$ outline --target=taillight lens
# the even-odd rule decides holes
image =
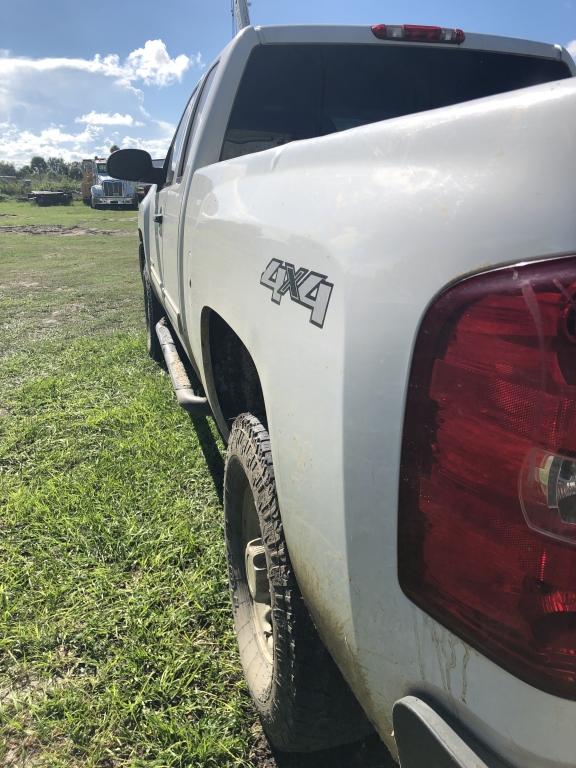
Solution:
[[[436,26],[416,25],[396,25],[378,24],[371,27],[373,33],[378,39],[414,42],[431,43],[441,43],[460,44],[465,41],[465,33],[460,29],[444,28]]]
[[[551,693],[576,699],[576,258],[572,257],[505,268],[469,278],[447,289],[430,307],[421,325],[414,352],[407,399],[401,471],[399,528],[399,579],[404,592],[425,611],[502,666],[528,682]]]

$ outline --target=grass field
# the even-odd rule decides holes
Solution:
[[[26,203],[1,203],[0,214],[0,766],[100,766],[272,766],[245,690],[231,627],[217,481],[222,469],[221,448],[210,420],[190,420],[176,405],[167,376],[146,357],[134,212],[91,210],[80,205],[38,209]],[[383,766],[378,749],[370,759],[365,745],[347,756],[346,766]]]
[[[0,765],[109,766],[249,765],[254,735],[252,710],[245,694],[231,631],[219,501],[194,428],[185,413],[175,407],[168,379],[145,355],[134,212],[91,210],[80,205],[39,209],[25,203],[0,204],[0,227],[27,228],[28,232],[0,230],[0,761]],[[60,224],[71,233],[45,232]]]

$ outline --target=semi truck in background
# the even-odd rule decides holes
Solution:
[[[83,159],[82,164],[82,199],[85,205],[89,205],[93,208],[112,207],[119,207],[138,208],[138,196],[136,186],[133,182],[115,179],[109,176],[106,167],[106,158],[96,158],[90,159]]]

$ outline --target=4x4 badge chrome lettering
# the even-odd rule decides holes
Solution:
[[[260,284],[272,291],[272,301],[279,305],[284,294],[289,293],[292,300],[301,305],[311,309],[310,322],[318,327],[323,327],[328,306],[334,285],[326,280],[327,276],[307,269],[303,267],[296,269],[293,264],[272,258],[261,276]]]

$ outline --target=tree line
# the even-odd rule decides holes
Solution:
[[[13,163],[4,161],[0,161],[0,176],[14,176],[20,179],[30,178],[36,176],[49,176],[62,178],[72,180],[81,180],[82,176],[82,166],[80,161],[75,161],[67,162],[61,157],[53,157],[45,158],[38,155],[32,157],[29,163],[17,169]],[[110,149],[110,153],[119,149],[117,145],[113,145]]]
[[[17,169],[13,163],[0,161],[0,176],[14,176],[20,179],[30,178],[36,176],[50,174],[56,177],[63,177],[74,180],[78,180],[82,178],[82,169],[80,161],[66,162],[62,157],[51,157],[46,159],[41,156],[34,156],[29,163]]]
[[[41,190],[65,190],[79,195],[82,176],[82,165],[80,161],[66,161],[61,157],[50,157],[46,158],[38,155],[32,157],[29,163],[19,168],[12,162],[0,160],[0,202],[4,199],[12,198],[25,199],[31,189]],[[110,148],[110,153],[117,150],[118,146],[114,145]]]

